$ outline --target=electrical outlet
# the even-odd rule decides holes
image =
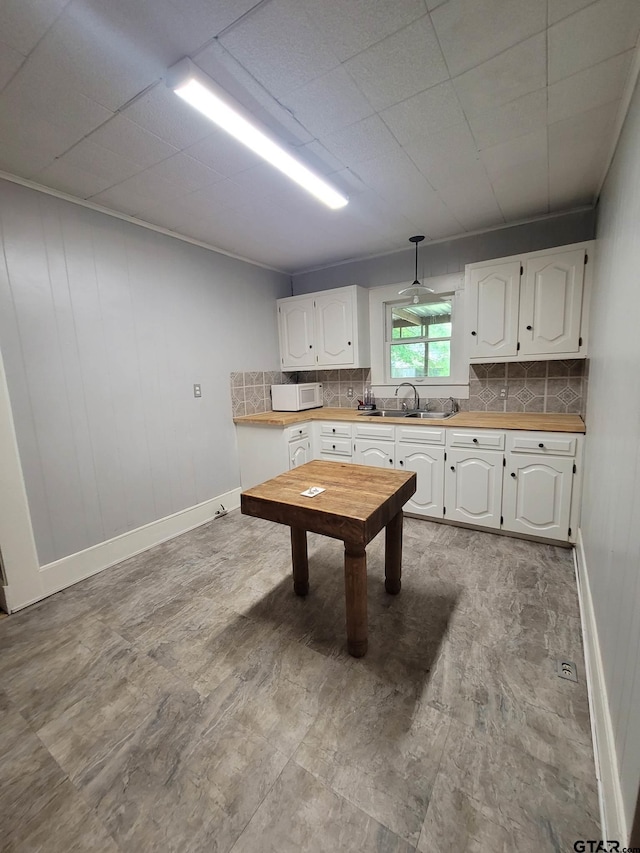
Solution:
[[[348,398],[352,398],[353,396],[353,387],[349,387],[347,391],[347,396]]]
[[[556,668],[558,677],[577,682],[577,672],[576,663],[562,659],[556,661]]]
[[[193,394],[195,398],[200,398],[202,395],[201,389],[201,385],[199,384],[194,384],[193,387]]]
[[[499,399],[506,399],[508,396],[508,386],[504,386],[500,388],[499,397]]]

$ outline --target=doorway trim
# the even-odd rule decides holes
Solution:
[[[0,544],[5,578],[0,581],[0,599],[4,608],[10,613],[42,598],[45,594],[42,581],[15,430],[11,405],[2,355],[0,350]]]

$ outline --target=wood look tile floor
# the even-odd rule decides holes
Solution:
[[[87,851],[279,853],[359,851],[445,853],[569,851],[578,838],[599,838],[598,810],[578,606],[570,550],[406,518],[402,594],[388,597],[383,586],[384,533],[369,545],[369,653],[357,661],[346,654],[341,542],[309,535],[311,594],[303,601],[292,594],[289,529],[234,513],[127,561],[0,622],[0,837],[5,851]],[[560,655],[578,662],[579,684],[558,679],[553,664]]]

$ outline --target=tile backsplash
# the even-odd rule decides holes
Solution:
[[[578,360],[564,360],[476,364],[470,365],[469,400],[469,409],[473,411],[565,413],[585,414],[588,367],[584,359]],[[506,386],[508,390],[507,399],[500,399],[500,389]]]
[[[458,399],[460,410],[507,412],[585,413],[588,376],[588,363],[583,360],[545,361],[472,364],[469,371],[469,399]],[[364,388],[370,381],[370,369],[301,371],[297,373],[285,373],[278,371],[231,372],[231,392],[233,417],[271,411],[270,385],[294,382],[322,382],[324,405],[328,407],[355,408],[363,397]],[[397,397],[384,398],[376,396],[377,408],[400,409],[402,401]],[[448,398],[430,397],[429,409],[441,410]],[[500,389],[506,385],[508,391],[507,399],[500,399]],[[353,390],[353,397],[348,396],[349,387]],[[427,399],[421,395],[421,407]]]

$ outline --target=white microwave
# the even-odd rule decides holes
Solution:
[[[323,392],[321,383],[303,383],[295,384],[271,385],[272,411],[299,411],[323,406]]]

